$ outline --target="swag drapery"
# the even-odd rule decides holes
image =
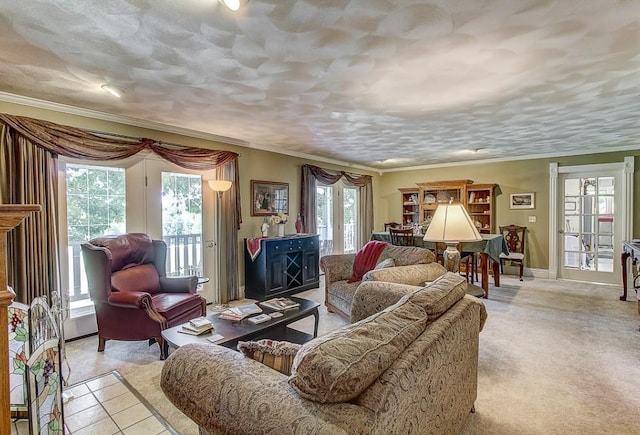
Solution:
[[[209,170],[218,168],[218,177],[223,174],[235,182],[225,196],[227,204],[225,210],[233,210],[231,224],[224,227],[230,230],[227,236],[229,245],[235,240],[235,249],[225,251],[229,257],[236,256],[235,260],[228,259],[225,269],[233,281],[237,281],[238,230],[241,222],[240,196],[238,186],[238,153],[212,150],[168,144],[145,138],[136,139],[103,137],[80,129],[26,117],[0,114],[0,203],[13,204],[39,204],[43,211],[29,215],[21,225],[9,233],[7,243],[8,255],[7,274],[8,282],[16,292],[16,300],[27,304],[40,295],[50,297],[52,291],[60,290],[58,244],[58,156],[97,161],[117,160],[126,158],[148,148],[166,160],[185,168],[195,170]]]
[[[326,185],[330,185],[334,184],[344,177],[344,184],[351,187],[358,187],[360,191],[360,201],[359,214],[361,218],[359,239],[363,244],[368,240],[374,228],[373,197],[372,177],[368,175],[353,174],[343,171],[330,170],[311,165],[302,165],[302,172],[300,212],[304,226],[304,231],[308,233],[317,233],[316,219],[317,215],[316,202],[316,182]]]

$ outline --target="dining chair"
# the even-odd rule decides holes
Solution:
[[[504,274],[503,267],[505,262],[515,263],[519,265],[519,277],[520,281],[523,281],[523,267],[525,256],[525,235],[527,227],[515,225],[509,225],[507,226],[500,226],[499,229],[505,240],[509,251],[508,255],[501,253],[499,257],[500,261],[501,273]]]
[[[388,223],[384,223],[384,231],[387,232],[392,228],[400,228],[403,226],[399,223],[395,222],[386,222]]]
[[[391,242],[393,245],[402,246],[414,246],[415,241],[414,237],[414,233],[412,228],[402,229],[394,228],[390,228],[389,230]]]

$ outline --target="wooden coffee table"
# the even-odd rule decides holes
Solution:
[[[179,325],[163,330],[161,334],[164,341],[165,352],[168,356],[168,346],[175,349],[190,343],[212,343],[235,349],[239,341],[257,340],[267,338],[275,340],[282,340],[300,344],[304,343],[317,336],[319,317],[318,309],[320,305],[315,301],[294,297],[288,297],[300,304],[300,308],[283,311],[283,316],[258,324],[249,323],[246,318],[239,322],[219,319],[219,312],[206,317],[213,323],[214,329],[206,333],[196,336],[180,332],[183,325]],[[312,315],[314,316],[314,331],[313,336],[289,327],[287,325]],[[207,340],[215,335],[219,334],[224,337],[214,342]],[[261,306],[264,313],[268,314],[275,311]]]

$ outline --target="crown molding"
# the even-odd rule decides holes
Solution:
[[[451,167],[525,160],[551,158],[638,150],[638,146],[634,145],[608,148],[601,151],[586,150],[581,152],[552,153],[544,154],[533,154],[522,156],[485,159],[469,161],[461,161],[415,166],[384,169],[366,166],[340,160],[295,151],[283,150],[272,147],[256,145],[241,139],[217,135],[162,123],[88,109],[4,92],[0,92],[0,101],[79,116],[143,128],[231,145],[264,151],[326,163],[377,173],[381,176],[386,173],[413,171]]]
[[[542,154],[535,154],[513,157],[496,158],[467,161],[450,162],[437,164],[387,169],[388,170],[377,170],[382,173],[401,172],[419,170],[432,169],[452,167],[504,162],[541,159],[549,159],[582,155],[603,154],[607,153],[631,151],[637,151],[640,147],[637,145],[629,145],[627,146],[614,147],[596,151],[592,150],[586,150],[579,152],[552,153]]]
[[[355,164],[335,159],[327,158],[306,153],[286,150],[282,150],[270,147],[256,145],[242,139],[232,138],[170,125],[126,116],[112,114],[84,108],[3,92],[0,92],[0,101],[79,116],[127,125],[175,134],[253,149],[306,159],[313,161],[328,163],[372,172],[381,174],[380,169]]]

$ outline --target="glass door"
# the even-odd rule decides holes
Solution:
[[[334,232],[333,217],[334,213],[333,200],[333,187],[319,185],[316,189],[316,202],[317,218],[316,223],[317,233],[319,234],[320,252],[320,257],[334,253]]]
[[[215,232],[215,195],[203,180],[216,178],[211,170],[203,173],[187,170],[162,160],[150,158],[144,160],[143,174],[146,185],[146,209],[143,230],[155,239],[163,239],[167,245],[167,276],[195,275],[210,278],[208,282],[199,287],[199,293],[209,302],[217,301],[218,276],[217,271],[217,244]]]
[[[316,191],[316,199],[317,219],[316,223],[320,241],[320,257],[330,254],[355,253],[360,247],[359,233],[360,222],[359,209],[359,192],[357,188],[346,187],[339,182],[330,186],[318,185]]]
[[[561,254],[559,271],[562,278],[594,282],[617,283],[620,277],[618,248],[621,244],[620,225],[615,213],[619,206],[618,202],[620,179],[615,173],[592,174],[567,173],[562,177],[561,184],[563,204],[560,208],[562,216],[561,221],[559,245]]]

